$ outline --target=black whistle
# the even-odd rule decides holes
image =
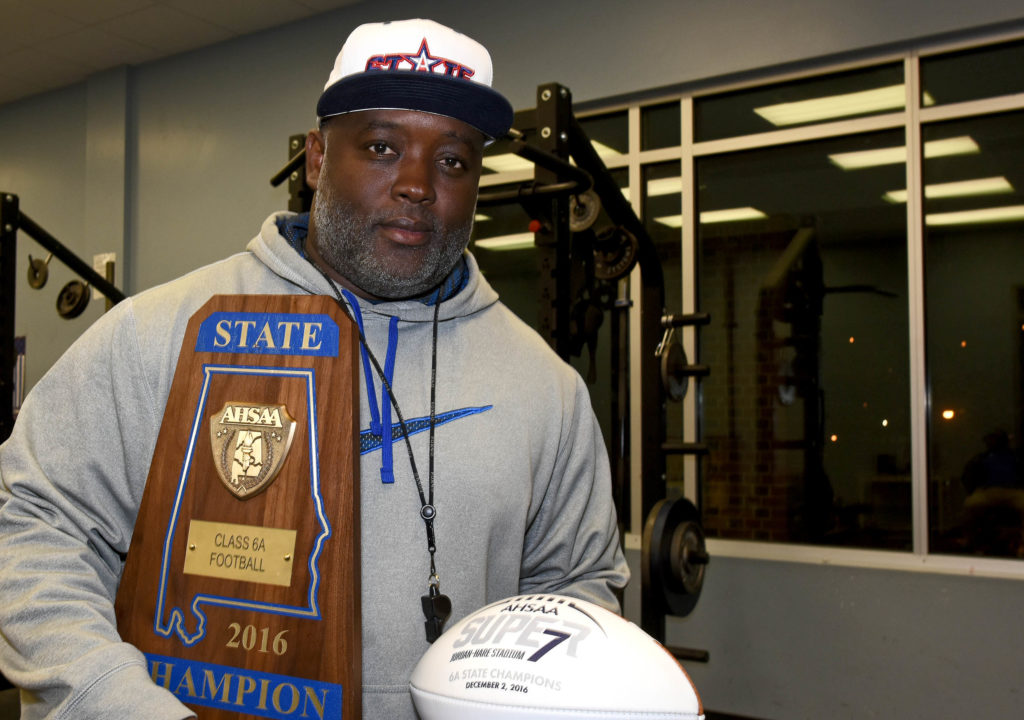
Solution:
[[[450,598],[444,594],[440,594],[435,586],[431,586],[429,595],[421,596],[421,603],[426,620],[425,621],[426,638],[428,643],[434,643],[443,633],[444,625],[451,613],[452,607]]]

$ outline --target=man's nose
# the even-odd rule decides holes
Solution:
[[[402,199],[408,202],[417,203],[431,202],[435,201],[434,174],[436,169],[431,159],[405,156],[398,165],[397,172],[392,189],[393,196],[397,199]]]

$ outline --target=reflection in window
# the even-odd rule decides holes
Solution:
[[[585,133],[592,143],[599,156],[606,162],[617,158],[628,153],[629,149],[629,139],[628,116],[627,112],[621,111],[613,113],[580,118],[579,123]]]
[[[713,369],[703,383],[703,436],[711,450],[701,478],[704,519],[709,535],[728,538],[910,549],[911,510],[905,207],[882,199],[886,191],[905,182],[905,166],[899,162],[844,169],[830,157],[904,146],[902,130],[699,159],[697,168],[699,222],[699,310],[710,313],[712,321],[701,333],[701,360]]]
[[[640,141],[642,151],[680,146],[681,140],[681,116],[680,105],[678,101],[650,106],[642,107],[640,111],[641,128]]]
[[[935,57],[922,58],[921,63],[922,90],[925,97],[937,104],[955,103],[1024,92],[1024,75],[1019,70],[1024,64],[1024,40],[1013,43],[964,51]]]
[[[694,104],[696,141],[705,141],[820,123],[902,110],[905,104],[902,66],[897,63],[883,66],[721,94],[697,99]]]
[[[931,408],[929,423],[929,527],[931,552],[1024,558],[1024,281],[1024,112],[925,126],[922,133],[924,143],[968,135],[976,140],[980,152],[969,156],[924,160],[925,203],[927,355]]]

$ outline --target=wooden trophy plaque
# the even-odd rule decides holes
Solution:
[[[360,720],[361,676],[357,336],[355,326],[334,300],[325,296],[215,296],[189,320],[115,605],[119,633],[146,655],[149,674],[205,720],[250,717]]]

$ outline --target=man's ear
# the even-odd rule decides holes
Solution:
[[[325,145],[323,134],[321,130],[311,130],[307,135],[305,143],[305,162],[306,182],[313,190],[317,189],[320,173],[324,159]]]

